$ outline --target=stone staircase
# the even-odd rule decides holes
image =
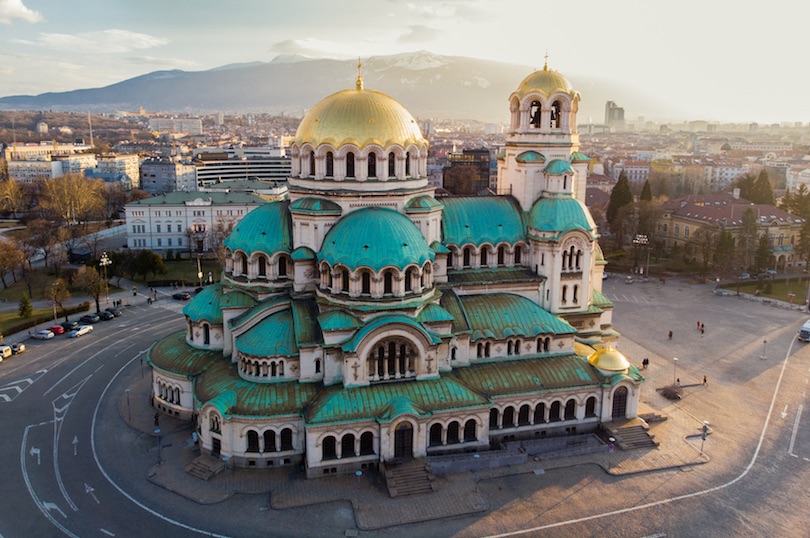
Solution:
[[[626,425],[610,431],[611,435],[616,438],[617,445],[623,450],[631,450],[641,448],[653,448],[658,446],[659,444],[643,425],[638,424],[633,425]]]
[[[402,462],[390,462],[381,466],[386,482],[390,497],[429,493],[437,490],[433,475],[428,469],[424,460],[416,460]]]
[[[185,472],[195,477],[206,481],[224,469],[225,463],[217,459],[207,455],[201,455],[194,459],[191,464],[185,467]]]

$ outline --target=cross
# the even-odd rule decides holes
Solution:
[[[430,373],[432,372],[431,363],[433,360],[433,359],[430,355],[426,360],[428,366],[427,367],[428,373]]]
[[[544,71],[547,71],[548,69],[548,53],[546,49],[546,52],[544,56]]]
[[[358,371],[358,370],[360,366],[359,362],[354,362],[352,366],[352,368],[354,371],[354,380],[357,380],[359,376]]]

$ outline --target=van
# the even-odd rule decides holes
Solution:
[[[803,325],[800,330],[798,335],[798,339],[803,342],[807,342],[810,341],[810,320],[807,320]]]
[[[1,361],[12,356],[12,350],[10,346],[4,345],[5,346],[0,346],[0,361]]]

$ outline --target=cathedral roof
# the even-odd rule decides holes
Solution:
[[[564,93],[572,96],[576,93],[571,85],[565,77],[556,71],[545,68],[534,72],[525,78],[518,87],[515,93],[521,98],[531,93],[538,92],[548,97],[556,93]]]
[[[340,91],[326,97],[308,111],[299,125],[293,143],[299,146],[309,143],[315,147],[325,143],[337,148],[346,144],[353,144],[362,149],[369,145],[375,144],[385,149],[393,145],[405,147],[412,145],[422,146],[427,144],[415,119],[401,104],[391,97],[381,92],[364,89],[360,84],[357,88]]]
[[[471,340],[489,338],[502,339],[512,336],[534,337],[540,334],[573,334],[577,332],[570,324],[555,316],[525,297],[509,293],[491,293],[487,294],[463,295],[458,297],[472,333]]]
[[[195,296],[183,309],[183,314],[194,322],[206,320],[214,324],[221,324],[223,319],[220,304],[223,294],[220,282],[206,287]]]
[[[462,245],[469,243],[479,245],[485,243],[496,245],[501,242],[514,243],[525,240],[526,230],[524,216],[515,198],[507,196],[486,196],[482,197],[448,197],[443,199],[444,206],[442,222],[443,244]]]
[[[601,370],[608,372],[624,372],[629,368],[630,364],[626,357],[616,349],[606,348],[598,350],[588,357],[588,362],[592,365]]]
[[[295,356],[299,355],[293,324],[293,317],[290,310],[283,310],[269,316],[237,338],[235,344],[237,351],[256,357]]]
[[[420,266],[429,260],[433,260],[435,255],[428,246],[419,228],[406,216],[392,209],[380,207],[367,207],[348,214],[338,221],[327,234],[318,255],[319,261],[325,261],[332,265],[343,264],[351,270],[361,267],[367,267],[375,271],[391,266],[402,269],[414,263]]]
[[[569,162],[559,159],[554,159],[548,164],[544,170],[547,174],[556,175],[571,174],[575,173]]]
[[[408,211],[429,211],[434,209],[443,207],[443,204],[431,196],[423,195],[411,199],[406,203],[405,208]]]
[[[249,254],[259,251],[269,254],[281,251],[290,252],[292,248],[291,231],[291,220],[287,201],[282,201],[267,203],[250,212],[237,223],[233,231],[224,241],[224,246],[232,251],[241,250]]]
[[[202,350],[189,346],[186,341],[186,330],[172,334],[156,342],[148,351],[148,360],[155,367],[162,370],[191,377],[199,375],[215,362],[221,360],[222,352],[218,350]]]
[[[542,197],[533,205],[529,214],[529,228],[542,232],[557,232],[561,234],[571,230],[578,229],[592,234],[595,233],[596,226],[587,208],[578,200],[574,198],[562,198]]]
[[[538,152],[532,150],[528,150],[521,153],[516,156],[515,160],[520,163],[531,162],[539,162],[541,163],[546,161],[545,156]]]
[[[290,205],[290,210],[294,212],[317,213],[322,214],[326,213],[333,214],[341,214],[342,210],[340,206],[334,202],[325,198],[315,197],[304,197],[294,201]]]

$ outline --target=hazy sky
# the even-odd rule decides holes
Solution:
[[[770,123],[785,121],[810,121],[810,71],[808,67],[810,3],[799,0],[758,2],[734,0],[581,0],[577,2],[534,0],[129,0],[0,0],[0,96],[63,91],[103,86],[152,71],[165,69],[204,70],[231,63],[268,61],[282,52],[340,58],[382,55],[419,50],[509,62],[540,68],[547,49],[550,67],[568,76],[592,76],[611,79],[689,111],[691,119]],[[636,116],[629,105],[621,103],[630,119]]]

